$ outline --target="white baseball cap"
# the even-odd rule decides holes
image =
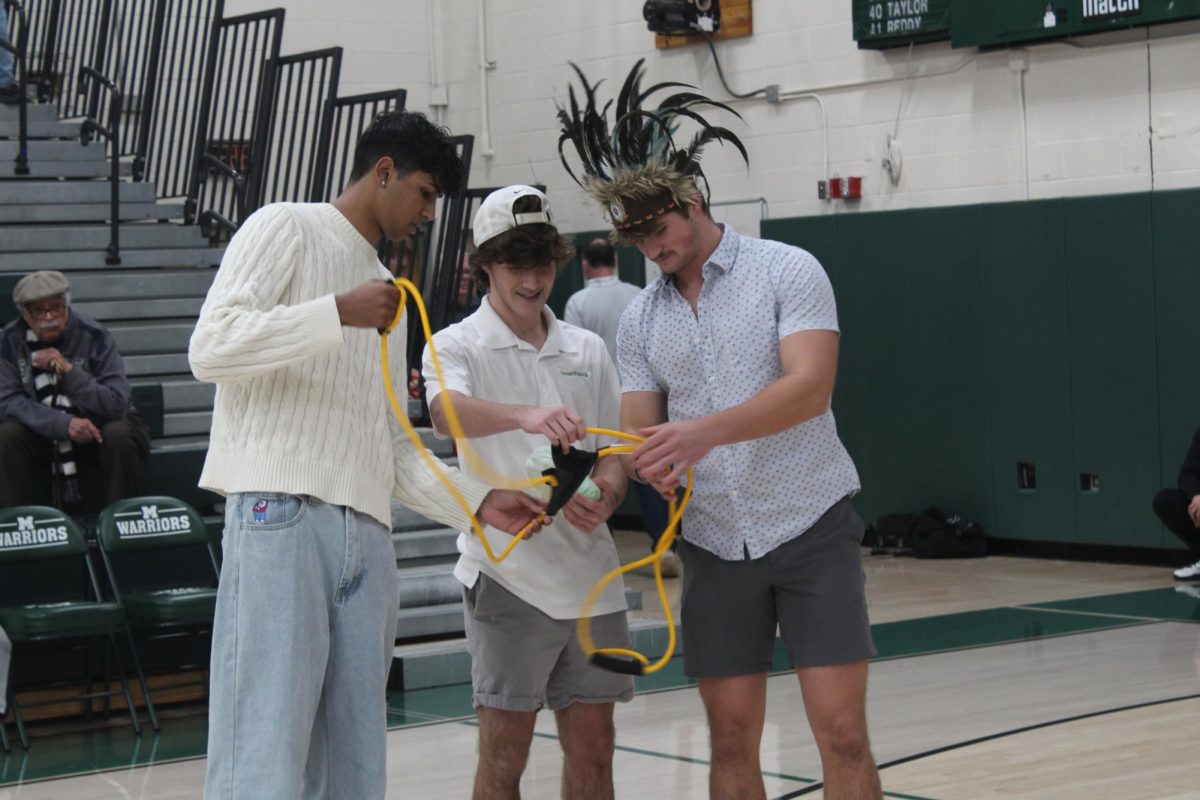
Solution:
[[[522,185],[513,185],[493,192],[485,198],[475,215],[472,228],[474,242],[477,247],[496,236],[521,225],[540,223],[551,224],[550,206],[549,201],[544,193],[533,187]],[[540,211],[514,213],[513,206],[516,200],[528,196],[534,196],[540,200]]]

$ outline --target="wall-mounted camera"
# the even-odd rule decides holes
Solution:
[[[720,0],[646,0],[642,11],[649,30],[657,34],[689,34],[701,32],[711,33],[720,30]]]

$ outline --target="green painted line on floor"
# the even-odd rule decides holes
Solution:
[[[1167,621],[1200,622],[1200,587],[1167,588],[960,613],[873,625],[878,653],[876,660],[886,660]],[[94,728],[81,732],[36,737],[34,748],[26,755],[18,750],[0,757],[0,786],[203,757],[205,753],[207,716],[199,714],[165,720],[163,732],[156,736],[136,737],[124,727]],[[390,730],[474,719],[470,685],[460,685],[389,693],[388,725]],[[673,658],[661,672],[637,678],[637,691],[642,694],[677,690],[695,685],[682,671],[682,658]],[[781,641],[776,646],[771,672],[775,675],[792,673]],[[784,775],[771,776],[805,783],[808,779]],[[888,794],[906,800],[912,796]]]
[[[1015,605],[1010,608],[1046,613],[1063,614],[1082,616],[1091,616],[1112,619],[1117,619],[1135,622],[1148,623],[1157,623],[1164,620],[1151,617],[1139,616],[1111,613],[1107,613],[1062,609],[1042,607],[1027,605]]]
[[[1161,620],[1200,622],[1200,587],[1181,585],[1172,587],[1051,602],[1030,604],[1034,608],[1053,609],[1104,614],[1118,614],[1133,615]]]
[[[900,621],[871,626],[878,654],[875,660],[881,660],[943,652],[1128,626],[1132,624],[1129,620],[1089,615],[1051,615],[1028,609],[1009,607],[998,608]]]

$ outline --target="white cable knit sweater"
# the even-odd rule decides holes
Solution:
[[[373,330],[341,327],[334,297],[371,280],[391,278],[376,257],[375,249],[332,204],[278,204],[266,206],[251,216],[232,239],[202,309],[189,346],[189,361],[197,379],[217,383],[210,446],[199,486],[220,493],[279,492],[308,495],[369,514],[390,528],[389,495],[428,517],[460,530],[471,529],[466,514],[428,467],[391,412],[381,375],[379,335]],[[389,338],[390,373],[401,397],[406,396],[405,325],[400,324]],[[490,488],[451,470],[451,476],[472,509],[477,509]]]

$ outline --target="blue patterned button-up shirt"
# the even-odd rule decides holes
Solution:
[[[829,280],[819,262],[804,250],[773,241],[743,237],[725,225],[722,241],[703,268],[704,281],[695,312],[666,275],[649,285],[632,302],[622,317],[618,335],[618,358],[623,392],[655,391],[667,395],[668,420],[697,419],[746,402],[782,375],[778,345],[789,334],[807,330],[838,330],[835,301]],[[688,541],[728,560],[760,557],[808,530],[835,502],[861,488],[855,466],[838,437],[832,411],[771,436],[712,449],[694,468],[693,494],[684,519],[683,535]]]

